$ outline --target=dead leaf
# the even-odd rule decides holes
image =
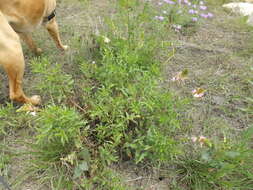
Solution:
[[[194,142],[196,142],[198,138],[194,136],[195,137],[191,137],[192,142],[196,143]]]
[[[203,144],[207,141],[207,138],[203,136],[200,136],[198,142],[199,140],[199,142],[202,148]]]
[[[17,112],[34,112],[39,111],[39,108],[36,107],[30,104],[24,104],[24,105],[20,107],[20,108],[15,111]],[[34,114],[35,113],[31,114],[34,115]]]
[[[186,69],[182,71],[177,73],[176,76],[175,75],[172,79],[172,81],[183,81],[187,79],[188,79],[188,70]]]
[[[73,152],[69,154],[64,158],[60,158],[61,161],[64,161],[71,164],[72,165],[74,165],[74,161],[77,160],[77,157],[75,152]]]
[[[205,94],[205,90],[201,88],[196,88],[198,89],[194,89],[192,92],[194,97],[196,98],[200,98],[204,96]]]

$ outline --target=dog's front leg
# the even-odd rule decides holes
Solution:
[[[55,17],[53,18],[49,21],[46,23],[46,27],[49,33],[55,42],[57,47],[61,49],[62,50],[67,50],[68,48],[68,46],[67,45],[63,45],[60,38],[58,27],[58,25],[55,19]]]
[[[22,83],[24,71],[25,63],[24,65],[24,60],[22,52],[21,47],[17,49],[15,50],[17,51],[12,51],[6,50],[7,55],[9,56],[7,61],[2,64],[7,74],[9,79],[9,83],[10,99],[23,103],[30,103],[34,105],[40,104],[41,101],[39,96],[33,96],[30,98],[25,95],[22,88]]]
[[[30,33],[18,33],[20,37],[28,46],[36,55],[40,55],[42,52],[43,51],[39,48],[38,48],[34,42]]]

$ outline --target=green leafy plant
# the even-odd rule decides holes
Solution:
[[[53,102],[56,101],[57,103],[61,102],[66,99],[72,94],[73,90],[73,85],[74,81],[71,76],[71,75],[64,73],[62,69],[62,65],[57,63],[53,64],[51,64],[49,59],[45,58],[41,58],[43,59],[34,59],[31,64],[32,66],[32,71],[38,75],[35,79],[39,80],[36,86],[37,89],[41,92],[47,91],[47,98],[42,98],[47,100],[49,96]]]
[[[0,151],[0,176],[7,176],[8,174],[8,167],[7,167],[11,160],[11,156],[4,151]],[[1,145],[0,148],[4,150],[6,147]]]
[[[8,135],[6,134],[12,133],[19,129],[26,127],[33,126],[34,119],[30,114],[24,113],[17,113],[17,112],[13,104],[11,103],[9,103],[4,106],[0,106],[0,138],[1,138]]]
[[[95,177],[90,180],[88,180],[84,179],[81,185],[83,189],[92,190],[92,189],[103,190],[125,190],[127,189],[126,185],[124,185],[123,179],[121,179],[120,175],[115,171],[114,170],[107,167],[106,167]]]
[[[84,89],[86,95],[85,100],[88,105],[87,115],[89,115],[91,122],[96,121],[92,128],[91,135],[96,137],[100,158],[102,163],[106,165],[122,159],[133,159],[137,163],[142,163],[146,160],[153,162],[165,162],[169,160],[174,156],[181,153],[180,148],[173,136],[177,130],[180,130],[180,123],[177,118],[178,116],[174,109],[177,107],[177,103],[170,93],[159,87],[160,63],[156,58],[158,50],[164,50],[158,39],[162,36],[147,32],[151,27],[156,27],[151,22],[149,26],[143,27],[150,18],[148,4],[141,5],[138,1],[119,1],[119,15],[113,19],[107,20],[108,26],[107,31],[95,37],[98,49],[94,53],[94,62],[89,64],[88,61],[84,61],[79,64],[84,75],[90,81]]]
[[[38,126],[37,131],[38,135],[36,137],[38,145],[39,144],[47,144],[54,143],[54,142],[62,144],[63,146],[68,143],[75,140],[80,136],[80,128],[85,127],[86,123],[81,118],[75,110],[66,107],[50,106],[44,110],[40,113],[40,117],[38,121]]]
[[[83,120],[80,114],[73,109],[62,106],[51,105],[46,108],[39,113],[39,117],[37,121],[36,128],[36,137],[35,135],[36,143],[29,145],[31,149],[30,153],[34,156],[32,161],[33,165],[30,172],[42,172],[44,175],[44,171],[51,171],[52,175],[55,175],[52,173],[58,172],[60,176],[64,173],[67,177],[67,181],[73,177],[76,178],[80,177],[84,172],[88,170],[90,159],[90,154],[89,152],[83,143],[87,135],[87,122]],[[53,178],[53,183],[55,187],[59,183],[63,183],[61,177],[57,177],[58,178]],[[55,167],[57,170],[55,171]]]
[[[249,189],[252,187],[253,181],[252,169],[253,163],[251,158],[253,154],[253,152],[250,147],[251,145],[251,140],[253,132],[252,128],[250,128],[246,131],[245,131],[241,138],[237,138],[236,141],[232,141],[224,139],[223,142],[214,143],[207,139],[202,137],[202,140],[198,142],[200,142],[201,146],[196,144],[193,146],[199,146],[195,151],[185,155],[187,156],[182,160],[177,162],[178,167],[179,171],[182,175],[181,183],[185,183],[190,187],[196,189],[203,189],[201,188],[210,189],[214,188],[219,189]]]

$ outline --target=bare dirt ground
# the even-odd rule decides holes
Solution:
[[[248,127],[252,123],[252,119],[240,109],[251,105],[247,104],[246,98],[252,96],[252,89],[248,80],[252,79],[252,63],[253,59],[252,54],[253,40],[252,29],[246,26],[243,18],[230,13],[219,7],[213,8],[215,16],[212,20],[208,20],[201,25],[197,33],[189,36],[178,36],[175,40],[175,44],[176,53],[171,63],[166,66],[166,70],[164,76],[167,80],[166,86],[176,92],[180,97],[192,97],[191,91],[196,88],[200,87],[206,90],[206,95],[201,99],[194,99],[191,105],[184,115],[186,120],[192,128],[191,133],[195,135],[201,135],[213,136],[217,133],[226,132],[226,130],[232,130],[239,131]],[[189,73],[189,79],[183,84],[176,84],[170,80],[176,72],[184,70],[182,69],[188,69]]]

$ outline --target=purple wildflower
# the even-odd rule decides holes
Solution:
[[[200,16],[204,18],[208,18],[209,17],[208,14],[201,13]]]
[[[195,14],[195,11],[192,9],[191,8],[188,12],[190,13],[188,14]]]
[[[162,21],[164,20],[164,17],[162,16],[155,16],[155,19]]]
[[[171,4],[175,4],[175,2],[170,0],[164,0],[165,3]]]
[[[214,15],[211,13],[209,13],[207,14],[209,18],[212,18]]]
[[[172,26],[176,32],[180,32],[180,31],[182,28],[182,26],[180,25],[173,24]]]
[[[197,5],[193,4],[192,6],[193,8],[197,8]]]
[[[158,18],[161,22],[162,20],[163,22],[164,18],[163,16],[159,16]]]
[[[198,20],[198,18],[196,17],[192,17],[192,21],[197,22]]]
[[[206,10],[208,8],[205,6],[201,5],[200,8],[202,10]]]

